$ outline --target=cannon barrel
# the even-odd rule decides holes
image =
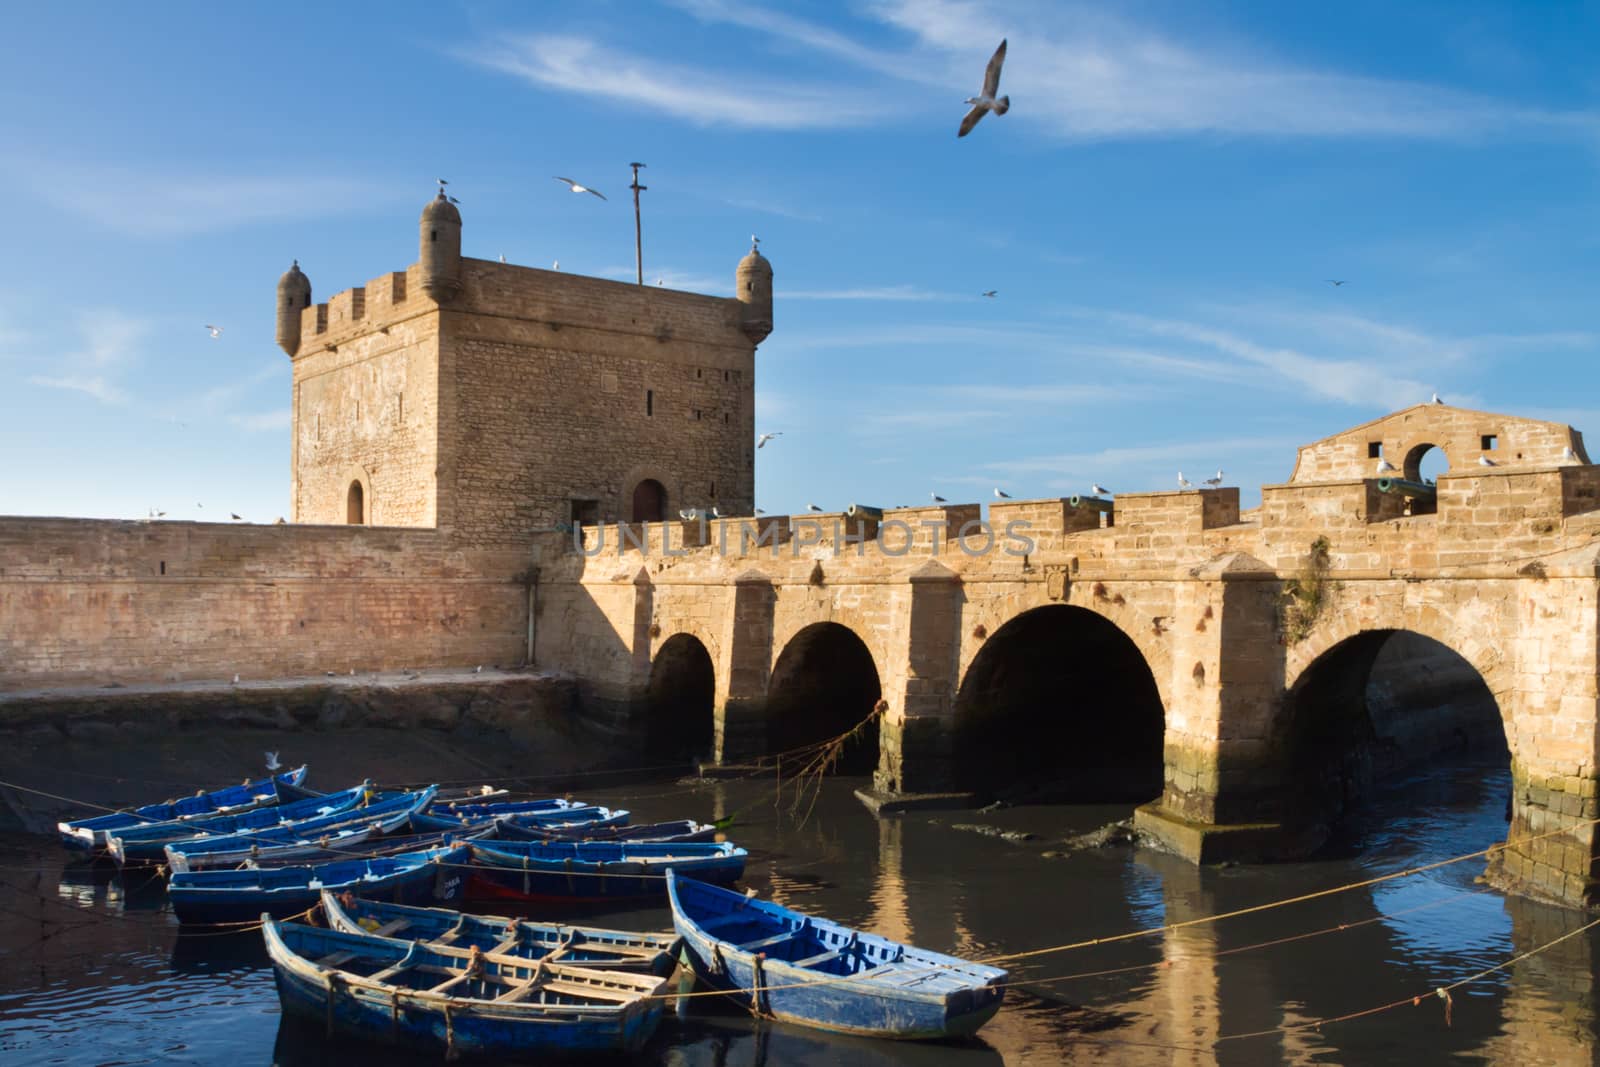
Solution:
[[[1401,478],[1382,477],[1377,480],[1377,487],[1380,492],[1400,494],[1414,498],[1422,498],[1431,499],[1436,497],[1437,489],[1435,485]]]
[[[883,508],[852,503],[845,510],[845,517],[869,520],[875,522],[881,522],[883,517]]]
[[[1073,495],[1067,499],[1069,506],[1075,509],[1085,509],[1110,514],[1113,510],[1113,502],[1100,497],[1083,495]]]

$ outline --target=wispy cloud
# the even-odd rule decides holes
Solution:
[[[671,269],[653,270],[646,269],[645,284],[674,290],[713,295],[731,295],[733,287],[730,279]],[[636,282],[638,275],[636,266],[608,266],[596,272],[598,277],[627,282]]]
[[[30,376],[29,383],[39,386],[81,392],[109,405],[122,406],[128,404],[129,398],[124,391],[101,375],[69,375],[56,377],[42,376]]]
[[[500,43],[458,53],[468,61],[521,78],[543,89],[554,89],[643,107],[697,124],[791,130],[856,126],[883,118],[883,108],[835,86],[781,81],[748,72],[719,73],[685,65],[664,63],[630,54],[585,37],[561,35],[522,35],[502,39]]]
[[[149,170],[137,171],[124,167],[71,164],[29,159],[26,167],[13,167],[40,200],[112,230],[137,237],[175,237],[260,223],[349,211],[382,201],[384,194],[375,184],[351,178],[310,176],[298,174],[250,175]]]
[[[783,290],[779,295],[780,300],[816,300],[820,301],[839,300],[883,301],[964,301],[976,298],[963,295],[929,290],[912,285],[879,286],[828,290]]]
[[[725,198],[722,202],[729,206],[745,210],[773,215],[798,221],[813,222],[823,222],[823,215],[784,205],[763,201],[734,198]]]

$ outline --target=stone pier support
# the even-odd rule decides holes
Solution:
[[[725,616],[721,645],[726,659],[717,669],[713,758],[719,763],[732,763],[767,753],[765,702],[772,660],[776,594],[770,578],[753,568],[732,578],[732,608]]]
[[[907,624],[898,631],[903,641],[892,650],[893,664],[883,686],[883,697],[889,707],[880,726],[880,761],[874,776],[874,789],[880,793],[931,793],[949,790],[954,777],[950,737],[959,666],[963,593],[958,574],[932,560],[907,577],[910,586]]]

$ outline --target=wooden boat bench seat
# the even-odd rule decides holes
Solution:
[[[335,969],[352,959],[356,957],[357,953],[350,951],[342,951],[333,953],[318,960],[319,966],[331,969]]]
[[[749,942],[739,943],[736,947],[742,951],[755,952],[762,951],[791,940],[797,937],[800,931],[790,930],[781,933]]]
[[[847,951],[848,947],[833,950],[793,962],[793,966],[801,968],[812,967],[844,956]]]
[[[393,936],[411,925],[411,919],[401,917],[384,924],[372,931],[372,936],[383,937]]]

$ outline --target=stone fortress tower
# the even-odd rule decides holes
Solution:
[[[508,544],[558,524],[658,520],[692,507],[745,516],[753,512],[754,353],[772,328],[772,265],[754,247],[738,265],[736,298],[710,297],[461,256],[462,215],[441,191],[421,212],[418,263],[313,305],[310,282],[296,262],[278,284],[277,342],[293,360],[292,451],[292,518],[295,523],[436,527],[470,543]]]

